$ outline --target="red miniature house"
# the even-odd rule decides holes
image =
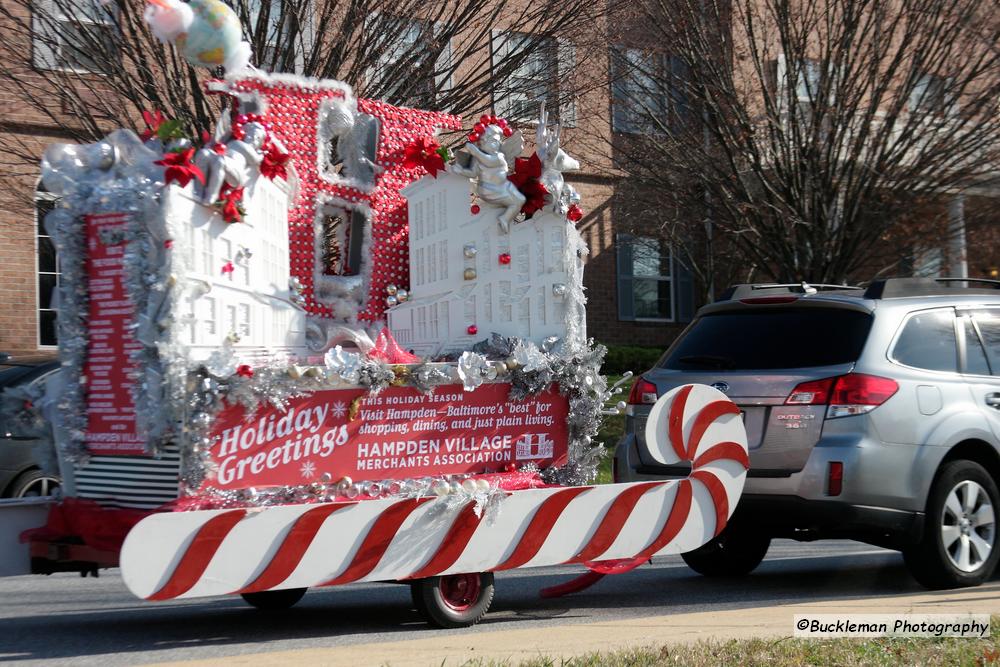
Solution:
[[[386,287],[390,285],[406,286],[409,281],[407,204],[399,190],[424,175],[424,169],[404,166],[404,148],[418,139],[461,128],[460,118],[449,114],[396,107],[379,101],[353,98],[349,88],[336,82],[304,82],[294,77],[256,73],[245,78],[227,80],[228,92],[242,99],[251,98],[261,106],[261,115],[288,149],[298,177],[299,192],[289,212],[289,233],[292,277],[302,282],[303,307],[311,314],[346,321],[374,322],[384,319]]]

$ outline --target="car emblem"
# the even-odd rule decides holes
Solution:
[[[711,384],[710,386],[715,389],[723,393],[727,393],[731,387],[726,382],[720,381]]]

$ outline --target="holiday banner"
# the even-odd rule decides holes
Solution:
[[[88,450],[95,455],[144,455],[145,441],[136,431],[135,410],[132,394],[134,363],[130,356],[140,345],[134,339],[131,326],[134,316],[134,307],[127,295],[123,278],[123,257],[126,247],[124,231],[132,223],[129,214],[110,213],[86,216],[87,266],[89,305],[88,310],[88,342],[84,372],[87,387],[86,400],[87,426],[85,440]]]
[[[219,416],[213,428],[212,457],[217,471],[208,484],[219,489],[296,485],[318,482],[326,474],[333,482],[348,476],[355,481],[409,478],[444,474],[483,473],[514,469],[532,462],[542,468],[565,463],[568,451],[568,399],[552,389],[520,402],[508,400],[509,384],[485,384],[469,392],[460,385],[446,385],[427,395],[411,387],[390,387],[373,396],[363,389],[317,391],[309,396],[290,401],[285,412],[268,406],[247,418],[242,406],[229,406]]]

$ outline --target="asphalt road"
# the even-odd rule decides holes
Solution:
[[[236,598],[148,603],[136,599],[126,590],[115,570],[96,579],[67,574],[0,579],[0,662],[114,666],[312,648],[321,648],[421,638],[448,631],[430,630],[410,607],[408,586],[386,584],[361,584],[311,591],[292,609],[277,615],[257,612]],[[551,568],[506,572],[496,576],[496,595],[491,612],[472,632],[613,620],[677,613],[744,608],[812,600],[847,600],[922,591],[906,572],[899,554],[856,543],[828,541],[803,544],[776,540],[766,560],[751,577],[736,581],[710,580],[691,572],[678,557],[663,557],[628,574],[606,578],[590,589],[562,599],[539,599],[538,590],[573,577],[579,569]]]

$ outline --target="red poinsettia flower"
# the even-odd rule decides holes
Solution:
[[[226,189],[221,193],[217,204],[221,206],[221,210],[223,218],[227,223],[233,223],[242,222],[245,211],[243,207],[244,187],[232,189]]]
[[[445,169],[444,157],[441,152],[440,144],[432,138],[426,137],[422,137],[405,147],[403,163],[404,168],[411,169],[422,167],[431,175],[436,178],[436,173]]]
[[[144,110],[142,113],[143,120],[148,128],[142,132],[140,136],[144,142],[149,140],[156,135],[161,125],[165,122],[165,118],[161,111],[157,110],[153,113]]]
[[[267,178],[273,180],[277,178],[287,179],[287,164],[290,159],[290,154],[281,150],[273,143],[269,142],[266,148],[263,159],[260,166],[260,173]]]
[[[531,217],[534,213],[543,208],[545,204],[545,197],[548,193],[546,186],[539,180],[542,170],[542,164],[536,152],[529,158],[515,158],[514,173],[509,175],[508,179],[514,184],[525,197],[526,201],[521,210],[527,217]]]
[[[205,177],[202,171],[192,161],[195,151],[193,147],[182,151],[167,153],[162,160],[156,161],[154,164],[166,167],[164,178],[167,184],[174,182],[185,188],[192,179],[197,179],[200,183],[205,184]]]

